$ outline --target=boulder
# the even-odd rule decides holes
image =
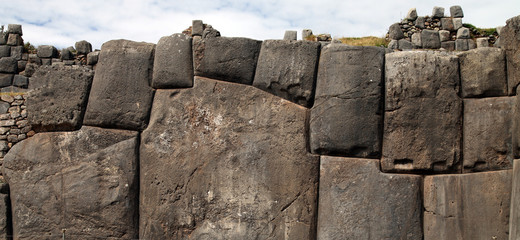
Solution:
[[[6,45],[0,45],[0,58],[6,57],[10,57],[11,52],[10,54],[11,47]]]
[[[488,97],[507,96],[506,61],[505,54],[503,49],[487,47],[485,48],[479,48],[464,52],[458,54],[460,65],[461,85],[462,89],[461,94],[462,97]]]
[[[332,157],[322,156],[320,168],[319,205],[317,239],[422,239],[422,224],[421,219],[422,201],[421,197],[422,177],[418,175],[386,174],[380,172],[378,160]]]
[[[385,52],[383,48],[371,47],[350,46],[342,44],[331,44],[324,48],[321,54],[317,80],[315,102],[310,114],[310,125],[309,129],[311,152],[321,154],[331,154],[335,155],[378,158],[381,153],[382,110],[381,105],[382,98],[381,89],[383,81],[384,56]]]
[[[457,30],[463,27],[462,18],[453,18],[453,22],[454,30]]]
[[[30,114],[28,116],[28,120],[34,130],[39,131],[68,131],[77,130],[81,127],[87,104],[88,95],[93,81],[94,72],[86,68],[75,68],[68,66],[41,66],[35,73],[31,79],[30,92],[26,100],[27,110]]]
[[[92,47],[91,43],[88,42],[84,40],[83,40],[75,43],[75,47],[77,55],[86,55],[91,52],[92,52]]]
[[[461,7],[462,6],[456,5],[450,7],[450,11],[451,17],[456,18],[463,18],[464,16],[463,11]]]
[[[520,238],[520,160],[515,158],[514,162],[514,166],[512,172],[512,184],[511,199],[510,206],[509,227],[509,239],[516,239]]]
[[[399,49],[404,50],[408,50],[413,49],[414,46],[413,45],[409,40],[405,39],[402,39],[398,40]]]
[[[159,41],[156,47],[153,71],[152,87],[157,88],[170,88],[193,87],[193,73],[192,40],[190,36],[183,34],[172,34],[174,35],[162,37]]]
[[[417,33],[417,32],[413,34],[412,33],[411,40],[412,44],[414,48],[422,48],[422,44],[421,33]]]
[[[297,40],[297,31],[288,30],[286,31],[285,32],[283,40]]]
[[[157,90],[148,128],[143,132],[140,151],[140,239],[313,239],[316,232],[317,194],[319,167],[319,158],[307,152],[305,126],[307,109],[250,86],[196,77],[193,88],[172,90]]]
[[[18,24],[8,24],[8,28],[7,33],[12,34],[19,34],[20,36],[23,35],[22,29],[22,25]]]
[[[459,70],[457,57],[451,54],[440,52],[412,51],[408,52],[398,52],[387,54],[385,64],[386,90],[382,159],[381,164],[383,171],[433,171],[438,172],[458,170],[460,163],[460,149],[462,121],[462,101],[458,95],[459,87]]]
[[[441,43],[439,33],[439,31],[434,30],[424,29],[421,33],[421,39],[423,48],[430,49],[437,49],[441,47]]]
[[[61,60],[74,60],[74,53],[69,50],[71,49],[65,48],[61,50],[61,57],[60,55]]]
[[[502,45],[506,52],[507,73],[508,79],[508,94],[513,96],[516,92],[517,87],[520,83],[520,15],[515,17],[511,18],[506,21],[506,25],[500,32],[500,44]]]
[[[405,37],[400,27],[399,23],[395,23],[391,25],[389,29],[389,38],[393,40],[397,40],[401,39]]]
[[[262,44],[262,48],[258,59],[258,63],[253,84],[256,87],[263,90],[306,107],[311,107],[314,99],[314,87],[320,49],[320,43],[316,42],[304,41],[266,40]]]
[[[138,132],[119,130],[111,130],[84,126],[81,130],[72,132],[39,133],[13,146],[4,159],[3,174],[10,186],[10,194],[12,206],[13,230],[13,239],[40,239],[44,236],[49,239],[61,239],[64,233],[66,239],[133,239],[137,238],[138,228],[137,224],[138,176],[137,160]]]
[[[39,45],[37,49],[37,56],[41,58],[54,58],[58,57],[58,53],[57,49],[53,46],[49,45]]]
[[[388,45],[388,48],[394,50],[398,49],[399,48],[398,44],[398,40],[391,40]]]
[[[425,18],[423,16],[419,16],[415,21],[415,26],[420,29],[424,29],[425,27]]]
[[[245,38],[216,37],[193,41],[193,60],[195,75],[199,76],[251,85],[253,81],[254,76],[261,45],[261,41]]]
[[[204,30],[204,25],[202,20],[193,20],[192,23],[192,36],[202,36],[202,34]]]
[[[443,18],[444,16],[445,9],[443,7],[439,7],[435,6],[432,11],[432,17],[435,18]]]
[[[416,8],[411,8],[408,12],[406,18],[407,20],[411,21],[415,21],[417,18],[418,17]]]
[[[505,169],[509,169],[513,167],[512,129],[514,97],[497,97],[495,98],[471,99],[464,99],[463,145],[464,147],[463,163],[465,172],[476,171],[485,171]]]
[[[96,65],[98,61],[99,57],[99,55],[100,51],[93,51],[95,52],[91,52],[87,54],[87,65]]]
[[[468,28],[464,27],[457,29],[457,33],[456,38],[459,39],[469,39],[471,38],[470,31]]]
[[[451,38],[450,31],[446,30],[440,30],[439,33],[439,37],[441,42],[445,42],[451,40]]]
[[[13,79],[13,85],[17,87],[23,88],[27,88],[29,83],[28,77],[27,77],[20,75],[15,75]]]
[[[0,73],[0,88],[7,87],[12,85],[13,77],[15,75],[11,74]]]
[[[508,239],[510,205],[511,197],[511,170],[489,172],[452,175],[445,175],[425,176],[424,181],[424,240],[451,239],[459,238],[462,239]]]
[[[303,29],[302,32],[302,40],[309,40],[306,38],[308,38],[313,35],[313,33],[311,29]]]
[[[447,17],[439,19],[441,20],[441,26],[443,30],[451,31],[455,30],[453,20],[452,18],[448,18]]]
[[[96,69],[96,73],[94,77],[85,116],[84,122],[86,125],[134,130],[141,130],[146,127],[149,116],[154,90],[148,85],[151,82],[155,44],[141,42],[141,43],[125,40],[113,40],[103,44]]]

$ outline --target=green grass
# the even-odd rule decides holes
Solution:
[[[497,28],[479,28],[473,25],[468,23],[464,23],[463,26],[470,29],[473,34],[473,30],[476,30],[482,36],[486,36],[493,35],[497,34],[496,29]]]

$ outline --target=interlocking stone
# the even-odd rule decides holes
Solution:
[[[453,239],[462,236],[461,239],[508,239],[510,205],[511,197],[511,186],[512,170],[466,174],[426,176],[424,180],[424,240]]]
[[[0,45],[0,57],[10,57],[10,53],[11,47],[6,45]]]
[[[462,119],[462,101],[458,95],[459,87],[459,70],[457,57],[449,53],[426,51],[413,52],[398,52],[387,54],[385,63],[386,91],[383,144],[383,155],[381,164],[383,171],[411,171],[416,170],[443,171],[452,171],[459,168]]]
[[[28,119],[33,128],[37,131],[66,131],[77,130],[81,127],[87,104],[88,95],[91,87],[94,75],[93,71],[83,68],[75,68],[67,66],[41,66],[35,73],[31,79],[30,93],[26,103],[29,114]]]
[[[61,57],[60,55],[61,60],[73,60],[74,58],[74,54],[67,48],[65,48],[61,50]]]
[[[483,38],[477,38],[476,40],[476,44],[477,48],[489,47],[489,38],[485,37],[481,37]]]
[[[96,73],[94,77],[84,120],[84,124],[88,125],[112,128],[120,128],[132,130],[141,130],[145,128],[147,124],[153,96],[153,90],[149,85],[152,75],[155,44],[141,43],[125,40],[113,40],[103,44],[96,69]]]
[[[416,48],[422,48],[422,43],[421,34],[419,33],[414,33],[411,37],[411,41],[415,49]]]
[[[413,49],[413,45],[409,40],[405,39],[401,39],[399,40],[398,41],[399,49],[404,50],[408,50]]]
[[[424,29],[421,33],[421,39],[423,48],[432,49],[437,49],[441,47],[441,43],[439,33],[439,31],[434,30]]]
[[[99,57],[99,55],[100,51],[93,51],[95,52],[91,52],[87,54],[87,65],[96,65],[98,61]]]
[[[13,74],[8,74],[0,73],[0,87],[6,87],[11,85],[12,83],[13,78]]]
[[[61,239],[65,230],[65,238],[80,239],[137,239],[138,229],[137,223],[138,177],[137,159],[138,132],[104,129],[92,127],[83,127],[80,131],[65,132],[40,133],[13,146],[4,159],[3,174],[10,186],[10,194],[12,206],[13,230],[13,239],[40,239],[44,236],[49,239]]]
[[[1,58],[0,59],[0,73],[18,73],[18,64],[16,59],[12,57],[3,57]]]
[[[418,175],[392,174],[386,174],[379,172],[379,160],[331,157],[322,156],[320,169],[319,204],[317,239],[422,239],[422,229],[421,214],[422,206],[421,193],[422,177]]]
[[[215,38],[207,38],[200,40],[194,40],[193,45],[193,58],[195,75],[199,76],[251,85],[253,81],[254,76],[261,45],[261,41],[245,38],[213,37]]]
[[[29,83],[28,78],[24,76],[20,75],[15,75],[13,79],[13,85],[17,87],[23,88],[27,88]]]
[[[463,27],[462,18],[453,18],[454,31],[455,30],[457,30]]]
[[[464,27],[457,29],[457,36],[456,34],[457,39],[470,39],[471,35],[470,34],[470,30],[468,28]]]
[[[418,16],[416,20],[415,21],[415,25],[417,28],[424,29],[425,27],[425,20],[423,16]]]
[[[500,32],[500,38],[501,43],[506,51],[507,74],[508,78],[508,94],[513,96],[516,92],[517,87],[520,82],[520,15],[515,17],[511,18],[506,21],[506,25]]]
[[[458,54],[460,64],[461,84],[462,88],[461,95],[463,97],[488,97],[507,96],[506,60],[504,50],[497,48],[486,47],[475,49]]]
[[[383,48],[373,47],[358,47],[341,44],[330,44],[323,49],[321,55],[317,81],[315,103],[311,111],[310,124],[310,146],[313,153],[363,157],[379,157],[381,146],[382,114],[381,103],[382,99],[381,88],[383,81],[384,56],[385,52]]]
[[[305,108],[250,86],[196,77],[193,88],[172,90],[157,90],[151,115],[150,125],[142,134],[140,154],[140,239],[298,239],[313,239],[316,230],[317,190],[319,167],[319,158],[307,152],[306,147],[305,125],[307,112]]]
[[[444,30],[440,30],[439,33],[440,41],[443,42],[451,40],[450,31]]]
[[[456,39],[455,42],[455,49],[458,51],[466,51],[470,49],[469,47],[469,43],[470,39]]]
[[[20,35],[18,34],[14,34],[10,33],[8,36],[7,45],[12,46],[14,46],[23,45],[23,41]]]
[[[453,22],[453,19],[451,18],[441,18],[441,26],[443,30],[446,30],[451,31],[455,30]]]
[[[317,42],[305,41],[267,40],[262,43],[262,48],[258,60],[258,64],[253,84],[256,87],[306,107],[311,107],[314,99],[314,92],[315,78],[318,64],[318,60],[321,44]]]
[[[183,34],[172,34],[174,35],[162,37],[159,41],[156,47],[155,54],[153,79],[152,80],[152,87],[157,88],[168,88],[193,87],[192,39],[190,36]]]
[[[22,60],[23,56],[24,47],[22,46],[12,46],[10,51],[10,55],[13,59],[14,58],[19,61]]]

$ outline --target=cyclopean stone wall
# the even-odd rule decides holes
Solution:
[[[518,162],[520,145],[518,140],[520,105],[516,79],[520,76],[515,59],[519,51],[520,16],[508,20],[502,36],[504,48],[478,48],[463,52],[417,51],[394,52],[380,47],[358,47],[335,43],[324,45],[312,41],[274,40],[259,41],[250,39],[222,37],[200,21],[194,21],[191,34],[176,34],[162,38],[157,44],[119,40],[105,42],[98,54],[98,61],[82,64],[79,46],[74,61],[43,60],[57,56],[53,47],[39,50],[41,66],[35,67],[24,95],[11,101],[24,100],[27,125],[32,127],[35,136],[18,141],[5,155],[2,170],[6,182],[0,190],[0,237],[19,239],[320,239],[515,239],[520,231]],[[10,56],[0,60],[15,62]]]

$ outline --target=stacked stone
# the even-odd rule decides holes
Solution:
[[[389,44],[389,48],[394,49],[406,50],[413,49],[437,49],[441,48],[451,51],[455,50],[464,51],[475,48],[475,42],[471,39],[469,30],[462,25],[463,12],[461,6],[451,6],[450,11],[451,17],[446,17],[444,13],[445,9],[441,7],[433,7],[432,16],[424,16],[426,17],[417,16],[417,12],[415,8],[410,9],[405,19],[399,23],[396,23],[390,26],[387,38],[391,40]]]
[[[30,67],[30,72],[25,73],[30,77],[37,67],[41,65],[61,65],[70,66],[74,65],[85,66],[91,69],[96,65],[99,53],[99,51],[92,51],[92,45],[88,42],[84,40],[75,43],[75,47],[70,46],[59,51],[54,46],[48,45],[42,45],[38,46],[36,55],[30,55],[29,58],[31,59],[30,63],[35,65]]]

